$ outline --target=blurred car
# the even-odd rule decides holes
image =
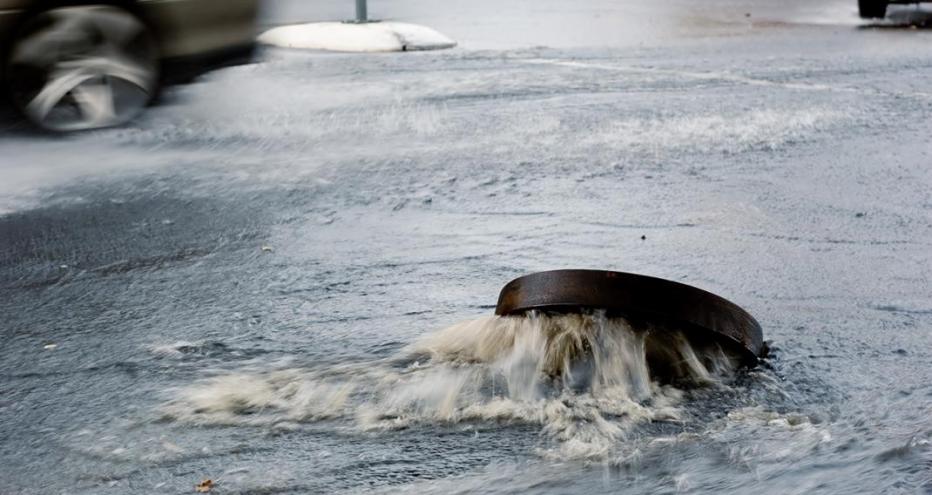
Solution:
[[[858,0],[859,11],[860,17],[867,19],[874,18],[883,18],[886,16],[886,12],[888,5],[896,3],[921,3],[915,1],[893,0]]]
[[[137,116],[153,99],[163,84],[186,80],[210,69],[249,61],[253,52],[258,0],[0,0],[0,80],[8,101],[33,123],[43,129],[55,131],[85,130],[122,124]]]

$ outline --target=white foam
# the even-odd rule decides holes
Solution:
[[[179,390],[165,408],[166,416],[181,421],[208,424],[286,424],[336,419],[363,431],[387,430],[427,423],[510,421],[540,425],[550,443],[539,452],[543,456],[564,459],[606,458],[633,427],[649,421],[678,421],[681,391],[653,380],[646,359],[661,338],[671,359],[688,364],[673,366],[683,375],[699,383],[716,381],[716,372],[733,366],[727,359],[713,366],[706,365],[717,355],[690,347],[689,342],[677,333],[634,330],[625,320],[593,315],[539,316],[525,317],[489,317],[458,324],[417,341],[392,359],[311,369],[256,370],[220,375]]]

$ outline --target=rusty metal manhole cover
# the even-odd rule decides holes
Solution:
[[[567,313],[594,310],[604,310],[607,316],[619,316],[634,322],[657,324],[683,331],[691,341],[713,341],[727,347],[740,356],[744,364],[754,366],[765,351],[760,325],[750,314],[735,304],[713,293],[681,283],[638,274],[598,270],[567,269],[533,273],[510,281],[501,291],[495,313],[499,315],[519,315],[534,310],[549,313]]]

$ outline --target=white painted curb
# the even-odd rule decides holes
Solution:
[[[381,52],[427,50],[450,48],[456,46],[456,42],[433,29],[418,25],[398,22],[372,22],[360,24],[336,22],[321,22],[277,27],[263,33],[258,37],[259,43],[288,48],[353,52]]]

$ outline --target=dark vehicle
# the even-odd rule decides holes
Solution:
[[[0,0],[0,80],[8,101],[39,128],[56,131],[84,130],[123,124],[139,114],[153,99],[162,84],[188,79],[207,69],[249,61],[253,50],[258,0],[102,0],[92,1]]]
[[[895,0],[858,0],[859,11],[860,17],[867,19],[870,18],[884,18],[886,15],[886,11],[889,4],[900,4],[919,3],[917,2]]]

